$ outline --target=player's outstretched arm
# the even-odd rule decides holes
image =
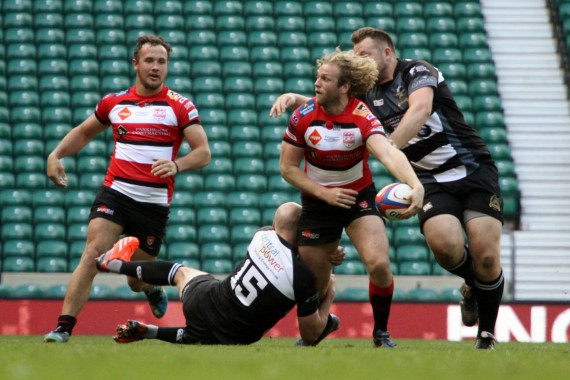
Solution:
[[[304,103],[309,100],[309,98],[299,94],[293,93],[286,93],[279,96],[271,107],[270,112],[270,117],[279,117],[289,108],[295,109]]]

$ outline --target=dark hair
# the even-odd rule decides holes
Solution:
[[[363,27],[353,32],[351,38],[352,43],[355,44],[359,43],[366,38],[370,38],[378,42],[386,44],[393,51],[395,51],[394,43],[391,37],[388,33],[383,30],[375,28],[369,27]]]
[[[171,47],[162,37],[156,35],[152,35],[140,35],[136,40],[136,44],[134,52],[133,57],[137,62],[139,58],[140,51],[145,44],[149,44],[153,46],[161,45],[166,49],[168,58],[170,57]]]

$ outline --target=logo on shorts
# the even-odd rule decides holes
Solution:
[[[141,266],[137,266],[136,269],[136,274],[138,279],[141,280],[142,280],[142,268]]]
[[[426,212],[433,208],[433,206],[431,202],[426,203],[423,207],[423,211]]]
[[[151,246],[153,245],[155,241],[155,237],[153,236],[147,236],[146,239],[146,243],[149,247],[153,247]]]
[[[495,194],[493,194],[490,199],[489,203],[489,207],[492,209],[493,209],[498,212],[501,212],[502,206],[502,198],[499,196]]]
[[[103,213],[109,215],[114,215],[114,210],[107,207],[108,206],[103,205],[99,207],[98,207],[96,211],[99,213]]]
[[[365,209],[369,207],[368,202],[365,200],[364,200],[360,202],[359,205],[362,209]]]
[[[309,230],[303,230],[302,233],[301,233],[304,238],[313,240],[318,239],[320,235],[318,233],[314,233]]]

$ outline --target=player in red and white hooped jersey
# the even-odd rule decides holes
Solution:
[[[327,282],[332,268],[326,257],[338,246],[344,228],[358,252],[369,274],[369,291],[374,321],[372,334],[375,346],[392,348],[396,346],[387,329],[388,320],[394,286],[388,251],[389,246],[384,224],[374,203],[376,191],[368,165],[369,154],[373,155],[399,180],[412,188],[409,198],[411,203],[404,217],[411,217],[421,209],[424,192],[423,187],[405,156],[386,137],[379,121],[356,96],[367,92],[375,83],[378,73],[375,62],[371,58],[357,56],[354,52],[336,52],[319,59],[315,91],[316,96],[303,104],[292,114],[281,148],[280,167],[283,178],[301,191],[302,212],[299,224],[299,252],[303,261],[316,274],[318,287],[321,296],[326,295]],[[296,94],[288,94],[279,98],[270,111],[270,115],[277,116],[288,106],[296,103]],[[305,158],[305,169],[300,169],[300,163]]]
[[[159,93],[149,96],[140,96],[134,86],[123,92],[108,95],[101,100],[95,111],[95,115],[102,124],[111,124],[115,141],[115,147],[104,183],[104,185],[141,202],[168,205],[172,198],[175,176],[159,177],[151,173],[152,166],[158,158],[174,162],[177,155],[184,136],[184,129],[199,125],[200,121],[196,107],[189,99],[171,90],[164,84],[162,89]]]
[[[114,134],[115,146],[104,182],[92,205],[87,232],[87,241],[81,260],[71,276],[56,328],[44,336],[44,342],[67,343],[77,321],[76,318],[87,301],[97,269],[95,265],[95,259],[113,246],[123,234],[138,237],[140,244],[133,257],[138,260],[154,260],[158,254],[165,234],[175,176],[180,172],[198,170],[210,162],[211,155],[207,137],[201,125],[197,110],[190,100],[170,90],[163,84],[167,74],[171,48],[161,37],[152,35],[141,35],[137,39],[132,61],[136,77],[135,85],[121,92],[108,95],[100,101],[94,113],[67,134],[50,154],[47,161],[47,176],[58,186],[67,188],[67,177],[61,158],[77,153],[96,136],[111,126]],[[131,276],[127,281],[134,291],[145,291],[154,316],[160,318],[165,314],[168,302],[167,296],[162,287],[151,286]],[[188,140],[191,150],[186,156],[177,157],[182,139]]]

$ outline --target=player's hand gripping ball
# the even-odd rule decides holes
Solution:
[[[407,184],[398,183],[394,183],[386,186],[378,192],[375,199],[375,203],[382,216],[391,220],[400,220],[402,219],[400,214],[410,206],[410,201],[406,199],[411,189]]]

